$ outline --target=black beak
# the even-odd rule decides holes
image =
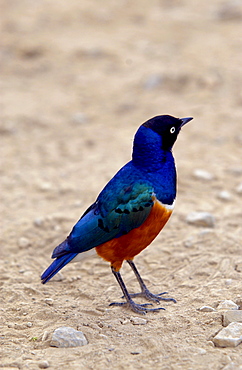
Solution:
[[[181,118],[180,120],[182,123],[180,127],[184,126],[184,125],[193,119],[193,117],[188,117],[186,118]]]

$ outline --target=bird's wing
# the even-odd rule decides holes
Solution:
[[[123,186],[114,194],[106,188],[100,195],[95,203],[90,206],[77,223],[68,237],[63,243],[56,247],[53,253],[52,258],[60,257],[69,253],[80,253],[93,248],[114,238],[119,237],[140,226],[145,221],[149,214],[153,205],[153,187],[148,183],[137,181],[128,186]]]

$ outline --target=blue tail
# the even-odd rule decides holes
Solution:
[[[52,263],[44,272],[41,277],[42,283],[44,284],[47,282],[59,271],[75,257],[78,253],[69,253],[67,254],[62,256],[55,259]]]

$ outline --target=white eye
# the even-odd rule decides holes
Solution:
[[[173,127],[170,129],[170,133],[173,134],[175,131],[175,127]]]

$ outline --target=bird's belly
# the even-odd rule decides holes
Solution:
[[[152,242],[162,229],[168,220],[172,212],[172,207],[168,207],[162,204],[158,201],[156,201],[153,206],[151,211],[148,217],[142,225],[132,230],[128,233],[118,238],[113,239],[96,247],[97,254],[106,260],[109,261],[116,271],[120,269],[124,260],[132,259],[144,249]]]

